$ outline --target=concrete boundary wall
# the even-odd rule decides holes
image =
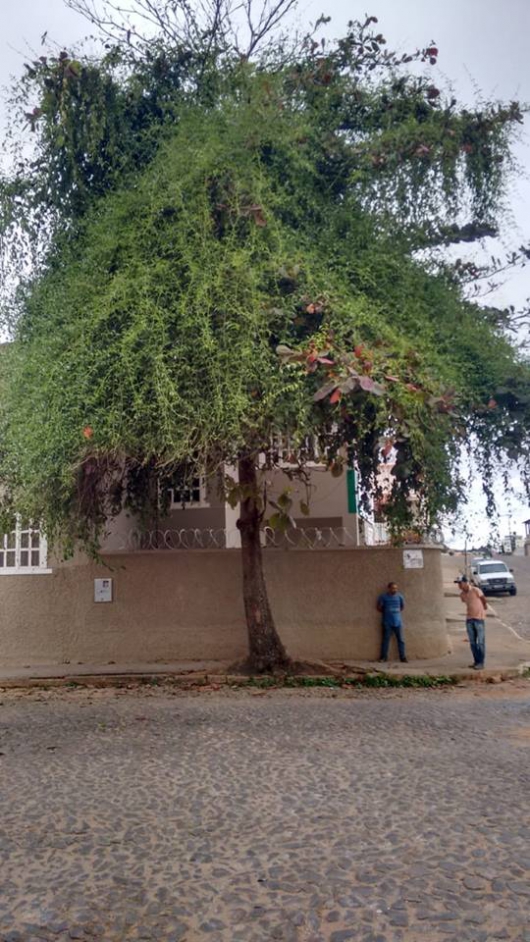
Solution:
[[[241,588],[241,566],[239,550],[154,552],[108,555],[107,562],[113,569],[83,561],[55,567],[51,575],[16,575],[0,577],[0,667],[89,663],[96,664],[159,661],[236,659],[246,655],[246,639]],[[316,551],[264,551],[265,567],[273,611],[282,637],[291,655],[298,658],[376,659],[380,641],[380,617],[375,610],[375,599],[390,580],[397,580],[406,598],[405,624],[409,658],[433,658],[449,652],[446,630],[440,550],[423,547],[424,569],[404,570],[402,550],[383,547]],[[113,602],[94,603],[94,578],[113,579]]]

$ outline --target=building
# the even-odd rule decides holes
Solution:
[[[525,555],[530,555],[530,519],[523,522],[525,530],[524,545],[524,551]]]
[[[143,529],[124,512],[110,523],[100,562],[93,562],[80,552],[67,561],[51,556],[42,533],[20,521],[15,532],[5,535],[0,553],[0,662],[2,666],[167,662],[228,661],[244,658],[248,646],[241,587],[238,512],[219,497],[214,481],[176,478],[170,483],[169,510],[164,519],[153,521],[153,529]],[[440,552],[434,545],[405,549],[390,546],[378,521],[360,516],[354,469],[334,478],[316,458],[310,470],[311,500],[309,517],[295,511],[299,501],[306,498],[305,490],[288,476],[290,455],[285,451],[283,468],[271,473],[269,494],[274,497],[290,486],[296,526],[281,534],[266,525],[263,530],[264,565],[272,608],[282,638],[292,656],[299,659],[352,661],[378,659],[381,623],[374,602],[389,581],[398,580],[407,600],[407,640],[409,658],[437,657],[448,652]]]

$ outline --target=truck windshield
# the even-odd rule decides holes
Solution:
[[[479,565],[479,571],[481,574],[498,573],[504,573],[508,572],[507,566],[503,563],[493,563],[489,564],[483,564]]]

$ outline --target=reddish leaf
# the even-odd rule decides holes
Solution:
[[[363,356],[364,354],[364,347],[361,343],[360,345],[358,345],[354,348],[354,352],[355,356],[359,358]]]
[[[383,392],[382,386],[367,376],[362,376],[359,381],[360,387],[366,392],[370,392],[377,395],[381,395]]]
[[[497,407],[497,403],[495,399],[494,398],[490,398],[490,399],[488,402],[488,408],[490,409],[494,409]]]
[[[340,387],[341,391],[344,393],[350,392],[357,389],[359,386],[359,375],[348,377],[345,381],[341,382]]]
[[[389,374],[385,374],[385,378],[390,381],[393,382],[398,382],[400,381],[398,377]]]
[[[342,392],[341,390],[337,388],[332,394],[330,397],[330,403],[333,404],[339,402],[342,397]]]
[[[332,391],[336,389],[337,383],[334,381],[324,385],[315,393],[313,397],[313,401],[316,402],[320,401],[327,397]]]
[[[393,444],[392,442],[388,442],[383,448],[382,450],[382,454],[384,458],[388,457],[393,448]]]
[[[93,438],[93,430],[90,426],[86,426],[83,430],[83,434],[84,438],[89,439]]]

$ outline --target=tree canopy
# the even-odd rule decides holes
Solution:
[[[461,444],[472,434],[487,480],[495,461],[519,459],[528,472],[530,419],[529,364],[510,338],[510,313],[479,306],[465,297],[469,266],[449,265],[438,248],[452,242],[476,240],[496,232],[502,215],[513,128],[523,119],[518,103],[483,105],[474,112],[446,96],[427,75],[409,71],[411,61],[434,65],[439,51],[432,45],[407,57],[390,54],[370,17],[335,43],[270,41],[254,59],[218,45],[207,33],[197,47],[160,36],[136,50],[114,43],[99,60],[74,59],[66,53],[30,64],[21,95],[36,94],[38,104],[25,112],[37,139],[32,159],[23,157],[0,191],[5,271],[21,275],[17,293],[8,303],[16,341],[6,353],[0,415],[5,506],[42,520],[51,538],[96,548],[108,517],[125,505],[147,515],[160,494],[154,483],[179,466],[222,475],[223,466],[267,454],[270,465],[278,459],[270,445],[274,432],[289,434],[296,445],[313,434],[336,474],[346,456],[358,464],[365,494],[377,487],[377,467],[391,452],[395,459],[389,516],[396,529],[410,525],[412,494],[416,524],[429,526],[441,512],[454,508],[462,488],[457,469]],[[230,498],[255,501],[254,512],[264,514],[263,495],[253,494],[246,472],[240,482],[223,481]],[[288,496],[278,510],[284,518],[291,507]]]

